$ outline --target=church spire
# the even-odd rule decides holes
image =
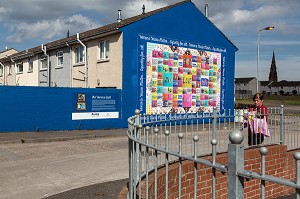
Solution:
[[[275,57],[274,50],[273,52],[272,60],[271,64],[269,76],[269,82],[276,82],[278,81],[277,72]]]

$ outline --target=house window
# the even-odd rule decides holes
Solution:
[[[4,68],[1,64],[0,69],[0,76],[3,76],[4,70]]]
[[[30,57],[28,59],[29,69],[28,67],[28,72],[33,72],[33,59],[34,58]]]
[[[62,67],[63,65],[63,51],[59,51],[56,53],[57,59],[57,66]]]
[[[17,63],[16,68],[17,72],[16,70],[17,74],[19,74],[23,73],[23,62],[18,62],[20,63]]]
[[[48,67],[47,59],[46,55],[42,55],[40,58],[40,70],[46,70]]]
[[[110,59],[109,58],[109,41],[107,40],[105,41],[103,41],[99,42],[100,56],[100,60]]]
[[[78,46],[80,47],[76,47],[75,52],[75,63],[80,63],[85,62],[85,56],[84,47],[82,46]]]

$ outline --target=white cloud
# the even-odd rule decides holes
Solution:
[[[142,12],[142,6],[145,5],[145,12],[147,12],[163,7],[167,6],[169,3],[168,1],[168,4],[163,2],[164,1],[159,1],[141,0],[133,0],[133,1],[126,2],[128,3],[123,7],[124,11],[126,11],[126,17],[129,17],[141,14]]]
[[[258,26],[264,21],[272,20],[278,18],[278,13],[283,14],[287,12],[288,8],[284,7],[274,6],[262,6],[264,7],[260,7],[255,10],[247,10],[235,9],[228,12],[220,13],[219,13],[209,19],[216,24],[215,25],[222,30],[232,29],[237,29],[247,31],[249,26],[254,26],[254,27]]]
[[[7,28],[13,33],[6,39],[11,42],[22,42],[27,40],[36,39],[43,39],[50,40],[56,37],[65,37],[69,29],[72,35],[73,34],[94,28],[100,26],[88,18],[81,15],[74,15],[67,18],[62,17],[54,20],[48,20],[38,21],[34,23],[29,24],[24,22],[16,24],[6,24]]]

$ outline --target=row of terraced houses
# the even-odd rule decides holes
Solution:
[[[122,39],[121,34],[118,30],[119,23],[117,22],[110,25],[91,30],[42,45],[19,52],[14,49],[8,49],[1,53],[0,62],[0,85],[35,86],[66,87],[81,87],[85,88],[106,87],[112,87],[121,88],[121,77]],[[112,57],[115,59],[110,59]]]

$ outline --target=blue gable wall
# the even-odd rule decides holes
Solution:
[[[139,82],[139,61],[138,38],[140,33],[153,36],[189,42],[226,49],[226,52],[222,52],[222,59],[223,57],[227,58],[222,60],[222,66],[226,66],[221,70],[224,77],[221,81],[223,92],[221,93],[223,101],[222,108],[229,109],[233,109],[234,103],[234,84],[235,54],[236,48],[190,1],[158,13],[122,28],[120,29],[123,33],[123,73],[123,86],[122,95],[125,100],[129,102],[138,102],[139,98],[139,91],[140,87]],[[132,115],[134,109],[139,108],[139,103],[128,103],[124,112],[124,116]]]

